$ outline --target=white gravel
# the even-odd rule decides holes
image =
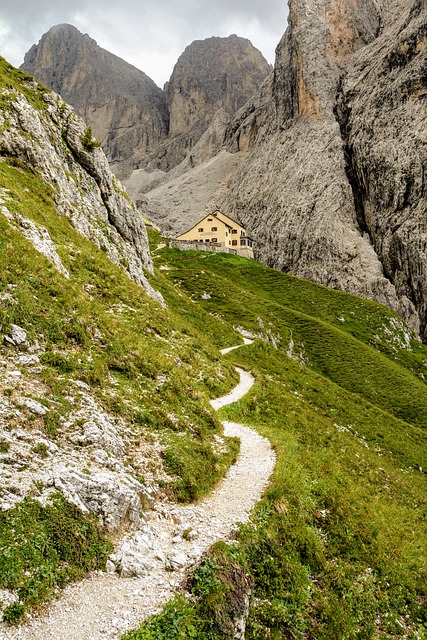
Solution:
[[[138,535],[148,541],[150,549],[145,576],[134,578],[121,578],[116,574],[96,572],[81,582],[67,587],[56,601],[47,606],[39,617],[34,616],[23,626],[12,628],[0,622],[0,640],[117,640],[125,631],[137,627],[141,621],[160,609],[165,602],[170,599],[188,569],[214,541],[228,537],[236,527],[236,523],[247,521],[249,512],[261,497],[275,465],[275,455],[268,440],[246,426],[230,422],[224,422],[224,435],[240,437],[241,443],[240,452],[237,462],[232,466],[224,479],[208,497],[196,504],[185,506],[166,504],[158,505]],[[229,394],[210,403],[217,408],[238,400],[250,389],[254,382],[253,375],[238,368],[241,383]],[[167,571],[168,558],[183,566],[174,571]],[[193,535],[187,535],[190,529]]]
[[[241,346],[248,345],[253,343],[253,340],[249,339],[250,338],[243,337],[244,343],[244,345],[238,345],[222,349],[221,351],[220,349],[220,353],[224,355],[232,351],[241,347]]]
[[[244,370],[238,367],[235,367],[240,376],[240,382],[230,393],[222,397],[210,401],[212,407],[217,410],[225,406],[236,402],[245,396],[248,391],[250,390],[254,383],[254,378],[251,373]]]

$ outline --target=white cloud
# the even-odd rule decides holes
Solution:
[[[285,0],[216,0],[216,2],[195,0],[165,0],[161,3],[156,0],[126,0],[109,2],[107,7],[104,0],[45,0],[12,0],[3,7],[0,22],[0,54],[17,67],[22,63],[25,52],[52,26],[59,23],[70,23],[96,40],[99,45],[124,59],[145,72],[160,86],[170,77],[175,62],[186,46],[194,40],[215,36],[227,36],[233,33],[248,38],[262,52],[269,62],[274,62],[274,50],[286,27],[287,10]]]

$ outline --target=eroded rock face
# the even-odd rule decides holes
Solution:
[[[426,209],[421,176],[425,160],[416,153],[426,128],[422,110],[425,81],[421,68],[425,56],[422,14],[426,13],[420,2],[405,0],[355,0],[350,3],[339,0],[290,0],[289,28],[278,46],[272,89],[272,101],[257,99],[251,101],[261,107],[255,119],[255,109],[244,109],[237,115],[226,136],[229,150],[240,151],[240,137],[250,152],[249,159],[233,177],[228,195],[221,203],[222,207],[241,218],[257,241],[257,257],[269,265],[317,282],[376,300],[398,311],[416,331],[425,324],[425,293],[421,284],[426,264],[423,222],[419,212]],[[419,58],[412,65],[413,74],[401,73],[401,100],[396,100],[396,66],[389,61],[399,59],[401,68],[406,55]],[[398,170],[395,165],[395,155],[404,157],[407,141],[413,150]],[[401,203],[387,206],[395,213],[388,216],[385,203]],[[408,244],[407,239],[412,232],[417,239]],[[376,193],[372,205],[367,195]],[[400,151],[392,151],[397,139]],[[378,184],[385,184],[380,197]],[[417,41],[414,33],[422,33]]]
[[[144,270],[152,271],[152,264],[145,227],[141,215],[125,193],[121,185],[111,173],[107,159],[101,149],[84,143],[87,130],[82,119],[56,94],[39,88],[43,108],[36,109],[24,94],[11,89],[2,89],[2,98],[6,106],[0,118],[0,156],[11,157],[22,162],[42,177],[45,182],[53,187],[57,212],[69,218],[77,231],[103,249],[110,260],[123,267],[131,278],[146,289],[151,296],[162,302],[161,295],[154,291],[147,281]],[[62,273],[66,275],[46,230],[15,214],[3,207],[4,214],[12,225],[23,232],[33,243],[36,248],[49,258]],[[38,91],[38,84],[29,78],[25,82],[27,90]]]
[[[353,188],[359,224],[369,235],[372,243],[384,266],[385,274],[394,285],[399,298],[407,297],[416,305],[421,321],[421,335],[427,341],[427,200],[425,175],[427,164],[427,7],[422,0],[403,2],[394,0],[384,14],[384,25],[378,38],[354,56],[346,71],[339,96],[337,113],[346,145],[349,178]]]
[[[168,121],[166,105],[163,92],[148,76],[128,63],[98,46],[96,42],[86,34],[84,35],[71,25],[63,24],[51,28],[28,52],[21,68],[58,93],[92,126],[96,138],[101,142],[110,162],[120,162],[131,156],[138,149],[151,150],[167,135]]]
[[[202,41],[195,41],[187,47],[176,63],[170,80],[166,88],[166,93],[170,116],[170,135],[175,135],[192,133],[194,142],[196,142],[209,125],[215,112],[220,108],[228,112],[230,117],[255,93],[270,71],[270,67],[260,52],[246,39],[233,35],[226,38],[213,37]]]

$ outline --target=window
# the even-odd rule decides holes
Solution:
[[[203,232],[204,229],[202,228],[198,228],[198,232]]]
[[[209,241],[211,240],[207,238],[206,240],[205,238],[205,243],[211,242]]]
[[[211,230],[213,232],[217,231],[217,227],[212,227]]]
[[[216,238],[212,238],[212,242],[215,243],[219,242],[218,241],[218,239]]]
[[[211,222],[214,220],[212,218],[208,218],[208,221]]]
[[[237,240],[234,240],[233,238],[232,242],[232,246],[237,246]]]
[[[237,234],[237,229],[232,229],[231,233],[233,234]]]

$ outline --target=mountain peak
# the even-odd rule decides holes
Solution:
[[[167,132],[167,110],[162,90],[142,71],[102,48],[88,34],[83,35],[74,25],[60,24],[51,28],[26,55],[22,69],[61,95],[63,99],[72,104],[77,111],[92,127],[96,138],[102,142],[110,161],[123,161],[137,147],[149,149],[157,145]]]

